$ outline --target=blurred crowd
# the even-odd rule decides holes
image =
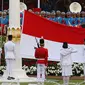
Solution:
[[[77,26],[75,27],[82,25],[80,24],[85,24],[85,12],[84,11],[76,13],[68,12],[64,13],[66,12],[56,11],[53,10],[52,12],[43,11],[39,12],[33,12],[32,10],[28,10],[40,16],[52,21],[62,24],[70,26]]]
[[[83,11],[79,13],[65,12],[67,13],[63,12],[62,12],[58,10],[59,11],[55,11],[53,10],[52,12],[44,11],[39,11],[41,12],[35,11],[34,13],[34,11],[30,9],[27,11],[29,11],[35,14],[45,18],[52,21],[62,24],[70,26],[78,26],[85,23],[85,12]],[[0,11],[0,25],[3,25],[1,26],[6,25],[8,26],[9,24],[9,11],[7,10],[2,11],[4,12]],[[23,17],[23,12],[20,12],[20,25],[22,25]]]

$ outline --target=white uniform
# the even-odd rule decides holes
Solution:
[[[85,45],[83,45],[83,56],[84,60],[83,58],[84,62],[83,64],[84,68],[84,77],[85,75]]]
[[[1,57],[2,49],[0,47],[0,66],[1,64]]]
[[[6,64],[6,68],[8,75],[8,76],[12,76],[12,66],[15,60],[15,44],[11,41],[7,41],[9,42],[6,42],[4,46],[5,54]]]
[[[65,48],[67,49],[62,48],[60,54],[60,62],[62,70],[62,76],[68,76],[72,75],[72,62],[71,53],[75,52],[77,51],[75,51],[71,48]]]

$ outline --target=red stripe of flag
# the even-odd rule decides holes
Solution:
[[[23,30],[22,33],[25,34],[37,37],[39,37],[43,36],[45,39],[58,42],[65,42],[65,41],[71,44],[83,44],[83,40],[85,37],[85,29],[81,28],[72,27],[59,24],[55,23],[57,22],[50,21],[46,19],[34,14],[27,11],[25,11],[24,16]]]

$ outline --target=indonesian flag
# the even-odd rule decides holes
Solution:
[[[37,47],[37,45],[35,37],[38,39],[38,43],[40,38],[41,38],[42,35],[45,40],[45,47],[48,48],[49,56],[49,60],[58,61],[60,60],[60,50],[62,47],[62,43],[64,42],[68,42],[70,47],[72,47],[72,48],[77,50],[77,52],[72,54],[72,58],[74,62],[83,62],[83,59],[84,59],[83,56],[82,50],[83,46],[83,41],[85,37],[85,29],[81,28],[73,27],[68,26],[59,24],[55,22],[47,20],[48,19],[43,18],[40,16],[34,14],[27,11],[25,11],[24,14],[23,28],[21,36],[20,49],[20,51],[21,57],[26,58],[34,58],[34,55],[35,51],[34,47]]]

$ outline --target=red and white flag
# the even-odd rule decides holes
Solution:
[[[82,52],[83,41],[85,37],[85,29],[81,28],[72,27],[59,24],[55,22],[51,21],[48,20],[39,16],[34,14],[27,11],[25,11],[24,14],[23,28],[21,37],[20,48],[20,53],[22,57],[27,58],[34,58],[34,54],[35,50],[34,47],[38,47],[37,46],[36,42],[35,37],[39,40],[39,39],[42,35],[45,40],[45,47],[48,48],[49,54],[49,60],[58,61],[60,60],[60,50],[62,47],[62,43],[64,42],[68,42],[71,47],[77,50],[77,53],[74,53],[72,56],[73,61],[76,62],[81,62],[83,61]]]

